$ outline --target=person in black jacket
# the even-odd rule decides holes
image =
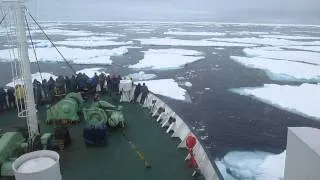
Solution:
[[[142,88],[141,86],[141,90],[142,96],[141,97],[140,104],[144,104],[146,98],[149,92],[149,91],[145,83],[144,82]]]
[[[55,81],[51,76],[47,84],[48,88],[48,98],[50,102],[53,100],[54,94]]]
[[[65,80],[66,92],[69,93],[72,91],[71,88],[71,81],[69,77],[67,76],[65,76]]]
[[[137,99],[139,96],[141,92],[141,85],[139,82],[138,84],[135,88],[134,93],[134,97],[133,101],[134,103],[138,100]]]
[[[42,96],[43,100],[43,101],[47,101],[48,97],[48,90],[49,92],[48,87],[48,83],[46,79],[43,79],[42,81],[42,85],[41,85],[44,96],[43,98]]]
[[[8,108],[6,100],[6,96],[7,96],[6,92],[2,86],[0,89],[0,110],[2,111],[7,109]]]
[[[37,110],[38,108],[41,103],[42,98],[41,87],[42,86],[40,82],[38,80],[34,79],[33,83],[34,97],[36,105]]]
[[[15,89],[12,87],[11,87],[7,90],[8,102],[8,107],[10,108],[14,108],[16,107],[15,98]]]

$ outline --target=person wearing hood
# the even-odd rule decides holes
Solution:
[[[49,101],[52,101],[54,96],[54,92],[55,82],[51,76],[47,84],[48,88],[48,97]]]
[[[14,108],[16,107],[15,94],[15,89],[12,87],[11,87],[7,90],[8,102],[8,107],[10,108]]]
[[[0,90],[0,110],[3,111],[7,109],[8,107],[6,99],[7,94],[3,87],[1,87]]]
[[[48,91],[49,93],[48,87],[48,83],[46,79],[43,79],[42,81],[42,85],[41,85],[44,97],[43,96],[43,100],[47,100],[48,98]]]
[[[56,93],[59,95],[64,94],[66,93],[65,88],[66,82],[63,76],[60,75],[56,80],[55,86],[56,88]]]
[[[39,105],[40,105],[42,97],[41,88],[41,83],[36,79],[34,79],[33,84],[34,97],[36,106],[37,110]]]
[[[148,88],[144,82],[143,85],[141,88],[141,94],[142,92],[140,103],[143,104],[144,104],[146,98],[149,92]]]
[[[65,82],[66,92],[68,93],[72,92],[71,87],[71,81],[69,77],[67,76],[65,76]]]
[[[71,88],[71,92],[76,92],[77,90],[77,84],[75,75],[72,75],[70,82]]]
[[[134,103],[138,100],[137,99],[139,96],[141,92],[141,85],[139,82],[138,84],[135,88],[134,93],[134,97],[133,101]]]

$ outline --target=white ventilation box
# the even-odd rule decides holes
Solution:
[[[46,150],[42,150],[40,151],[36,151],[25,154],[21,156],[17,159],[14,162],[12,166],[15,176],[15,180],[60,180],[62,179],[60,170],[59,159],[59,154],[53,151]]]

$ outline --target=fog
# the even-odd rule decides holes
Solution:
[[[27,0],[26,4],[32,13],[42,20],[66,20],[77,21],[75,20],[88,21],[132,20],[163,21],[207,21],[230,22],[250,22],[273,23],[299,23],[320,24],[320,0],[182,0],[102,0]]]

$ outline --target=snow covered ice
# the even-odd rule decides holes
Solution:
[[[201,52],[193,50],[175,49],[148,49],[150,50],[144,52],[144,58],[137,63],[138,64],[130,65],[129,68],[133,68],[137,69],[141,68],[160,69],[174,69],[181,68],[183,65],[205,58]]]
[[[58,48],[67,60],[70,61],[75,64],[111,64],[112,62],[113,61],[109,58],[112,56],[120,56],[128,52],[128,47],[125,47],[125,46],[112,49],[91,49],[71,48],[62,46],[58,47]],[[39,61],[62,61],[63,59],[53,47],[48,47],[50,48],[37,48],[37,56]],[[5,49],[4,50],[0,50],[0,59],[5,60],[10,60],[10,55],[9,50]],[[32,49],[29,49],[29,53],[30,59],[31,62],[35,62],[34,54]]]
[[[318,109],[318,105],[320,102],[320,96],[318,95],[320,91],[320,84],[308,84],[306,83],[299,86],[284,85],[270,84],[264,84],[263,87],[230,89],[231,91],[239,94],[248,96],[253,97],[261,101],[280,108],[289,111],[302,115],[313,118],[320,121],[320,112]]]
[[[260,37],[267,38],[285,39],[294,40],[319,40],[320,38],[320,37],[305,36],[291,35],[260,35]]]
[[[31,73],[32,78],[32,82],[35,79],[40,82],[42,82],[43,79],[49,80],[51,76],[54,80],[55,79],[58,77],[50,73],[45,72],[41,72],[41,76],[39,72],[33,74],[32,74]],[[23,84],[25,83],[21,80],[23,79],[18,78],[11,82],[6,84],[7,87],[15,87],[15,85],[22,84]]]
[[[191,32],[175,31],[167,31],[169,32],[165,32],[164,34],[169,35],[175,35],[190,36],[225,36],[226,34],[227,33],[215,32]]]
[[[76,74],[80,73],[84,73],[89,77],[91,78],[94,77],[95,73],[99,76],[102,72],[103,73],[107,75],[110,75],[101,69],[104,69],[100,67],[95,67],[97,68],[88,68],[82,69],[76,72]]]
[[[220,42],[240,43],[249,44],[262,45],[281,46],[288,46],[301,45],[299,46],[308,45],[320,45],[320,41],[294,41],[285,39],[269,38],[264,38],[250,37],[247,37],[243,38],[212,38],[208,39],[208,40]]]
[[[140,72],[127,75],[127,76],[131,78],[135,81],[149,80],[152,79],[156,78],[156,75],[154,74],[148,74],[142,71],[140,71]]]
[[[310,63],[315,64],[320,64],[320,58],[319,60],[320,54],[320,53],[303,51],[282,50],[280,49],[269,49],[262,47],[259,47],[255,48],[245,48],[243,51],[247,56],[252,57],[268,58],[273,59],[277,59],[288,60],[293,61]]]
[[[153,92],[153,93],[168,97],[173,99],[180,100],[186,100],[186,90],[178,86],[178,83],[176,82],[172,79],[161,79],[157,80],[141,81],[135,82],[135,84],[142,83],[140,84],[145,83],[148,87],[149,91]]]
[[[247,67],[252,68],[261,69],[265,71],[270,78],[274,80],[289,81],[319,81],[320,79],[320,66],[316,65],[309,64],[284,60],[277,60],[264,58],[254,57],[247,57],[231,56],[231,59]]]
[[[233,151],[226,154],[221,160],[217,160],[216,163],[220,171],[225,179],[228,180],[244,179],[247,180],[251,179],[258,180],[282,180],[284,176],[285,162],[286,151],[279,154],[276,154],[259,151]]]
[[[104,37],[92,36],[94,37],[90,37],[84,38],[85,37],[80,38],[68,39],[64,41],[59,41],[54,43],[58,45],[70,46],[89,47],[109,46],[126,45],[130,45],[134,42],[130,41],[124,42],[112,41],[110,40],[117,39],[116,37]]]
[[[199,47],[204,46],[202,47],[209,46],[217,46],[238,47],[247,47],[256,46],[254,45],[244,43],[228,42],[224,42],[205,40],[186,40],[171,38],[150,38],[146,39],[140,38],[142,39],[134,39],[142,42],[140,43],[146,45],[173,46],[190,46]]]
[[[54,35],[71,36],[90,36],[94,34],[94,33],[87,31],[78,30],[80,31],[73,30],[69,30],[55,29],[54,29],[47,29],[45,30],[46,34],[50,35]],[[37,30],[35,31],[30,31],[34,34],[35,33],[42,33],[42,31],[41,30]]]
[[[320,46],[282,46],[282,48],[287,48],[291,49],[304,50],[311,51],[320,52]]]

